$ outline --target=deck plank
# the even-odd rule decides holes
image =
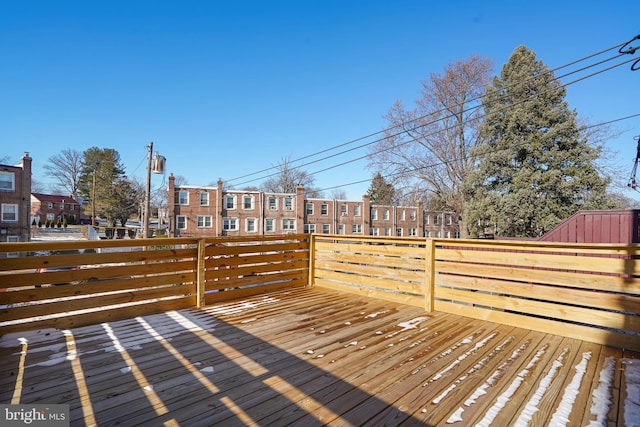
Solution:
[[[453,425],[512,425],[521,416],[532,425],[550,424],[559,408],[565,411],[568,425],[587,425],[599,415],[592,411],[598,389],[605,394],[603,419],[607,426],[623,425],[626,396],[624,358],[640,359],[637,353],[439,312],[425,313],[421,308],[323,289],[291,289],[211,305],[199,310],[186,309],[58,331],[50,329],[0,337],[0,403],[9,403],[17,397],[21,403],[69,403],[72,425],[212,425]]]

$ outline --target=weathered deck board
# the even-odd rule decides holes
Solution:
[[[595,389],[604,389],[611,403],[604,408],[607,425],[624,425],[626,390],[623,358],[640,358],[635,353],[561,337],[438,312],[426,313],[419,308],[323,289],[295,289],[213,305],[200,310],[183,310],[61,331],[46,330],[4,335],[0,342],[0,403],[65,403],[70,405],[72,425],[189,425],[435,425],[510,425],[523,415],[534,425],[550,425],[559,407],[567,413],[567,425],[586,425],[597,416],[590,413]],[[610,370],[609,385],[602,383],[601,371]]]

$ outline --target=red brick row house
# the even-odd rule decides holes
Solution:
[[[31,193],[31,221],[40,222],[45,223],[46,220],[57,222],[64,222],[66,219],[68,223],[79,223],[82,216],[82,205],[71,196],[56,195],[37,193]]]
[[[225,190],[222,181],[218,181],[216,186],[175,185],[175,178],[170,174],[168,193],[169,221],[169,234],[177,237],[234,236],[292,233],[314,233],[355,235],[459,237],[458,222],[451,212],[424,212],[422,204],[412,207],[371,205],[368,194],[358,201],[312,198],[305,198],[305,188],[299,185],[294,193],[268,193],[259,191]]]
[[[15,166],[0,164],[0,242],[26,242],[30,240],[30,220],[29,222],[32,166],[32,159],[26,151],[21,159],[21,163]]]

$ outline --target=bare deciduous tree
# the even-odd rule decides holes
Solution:
[[[481,118],[481,97],[485,87],[490,80],[493,67],[489,59],[475,55],[449,64],[442,74],[433,73],[422,84],[422,97],[416,101],[415,108],[409,111],[399,100],[392,106],[386,116],[389,125],[384,138],[369,149],[369,167],[380,172],[397,190],[401,201],[423,200],[427,206],[455,211],[459,216],[463,216],[466,203],[461,187],[474,160],[470,153],[472,148],[482,143],[479,133]]]
[[[61,153],[50,157],[44,167],[50,177],[54,179],[59,187],[77,200],[78,198],[78,187],[82,169],[83,153],[73,149],[64,149]]]
[[[262,184],[262,191],[276,193],[295,193],[297,185],[303,185],[307,194],[313,193],[317,189],[313,188],[315,180],[313,176],[302,170],[292,165],[290,158],[282,158],[281,162],[276,166],[277,172],[265,180]]]

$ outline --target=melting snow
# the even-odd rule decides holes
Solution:
[[[515,425],[528,425],[535,413],[539,410],[538,405],[543,396],[556,374],[558,369],[563,365],[562,360],[568,351],[566,347],[558,358],[554,361],[550,370],[540,383],[536,391],[525,407]]]
[[[640,426],[640,360],[624,358],[621,363],[626,366],[624,371],[626,388],[626,396],[624,407],[624,425],[631,426]]]
[[[501,394],[497,399],[496,403],[487,411],[483,419],[476,426],[487,426],[491,425],[493,421],[503,407],[508,403],[510,399],[520,386],[530,371],[539,361],[546,350],[546,347],[541,348],[522,371],[521,370],[506,391]],[[565,353],[569,349],[565,349],[558,359],[561,360]],[[558,360],[554,361],[554,367],[558,361]]]
[[[204,373],[207,373],[214,372],[214,368],[211,366],[207,366],[209,367],[202,368],[200,371]]]
[[[607,416],[612,403],[612,396],[611,392],[614,378],[615,360],[614,356],[608,356],[605,360],[603,367],[599,375],[599,386],[594,390],[592,404],[590,410],[590,414],[596,418],[589,423],[588,427],[607,426]]]
[[[578,365],[574,368],[576,372],[573,377],[572,380],[565,388],[563,396],[559,406],[551,419],[551,425],[567,425],[571,413],[575,402],[575,398],[579,392],[579,388],[585,373],[586,373],[587,364],[591,357],[591,352],[586,352],[582,354],[582,359]]]
[[[132,368],[129,366],[122,368],[120,370],[121,373],[125,374],[131,372]]]

